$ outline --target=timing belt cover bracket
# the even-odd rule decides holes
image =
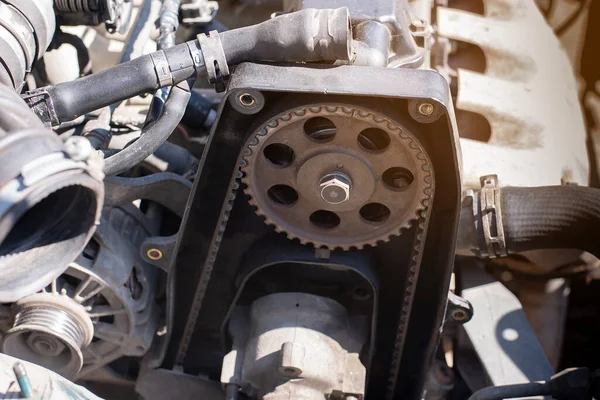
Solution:
[[[385,372],[371,375],[368,385],[369,395],[383,399],[386,392],[394,399],[420,399],[425,376],[437,345],[444,318],[453,263],[461,195],[460,152],[451,95],[446,80],[434,71],[351,66],[295,65],[275,65],[244,63],[237,66],[232,73],[228,87],[199,166],[198,173],[186,208],[170,268],[168,304],[167,309],[168,336],[153,363],[168,369],[198,361],[198,357],[187,357],[193,334],[206,330],[205,323],[217,313],[215,304],[207,299],[216,293],[224,294],[219,285],[210,285],[222,263],[215,262],[226,255],[219,253],[238,188],[239,168],[244,146],[266,107],[253,115],[246,115],[235,110],[231,103],[248,91],[261,92],[269,104],[287,93],[319,99],[326,97],[386,101],[406,119],[419,110],[424,102],[434,106],[433,118],[412,119],[416,124],[422,144],[430,156],[436,176],[436,193],[430,213],[418,280],[413,293],[413,308],[403,340],[400,368],[391,378]],[[386,340],[378,344],[377,364],[390,366],[394,345],[388,333]],[[395,260],[396,268],[405,268],[401,260]],[[209,363],[207,356],[200,362]]]

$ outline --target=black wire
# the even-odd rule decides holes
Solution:
[[[591,2],[591,0],[580,0],[578,8],[568,17],[564,21],[554,28],[554,31],[557,36],[560,36],[574,24],[580,16],[584,10],[586,10]]]

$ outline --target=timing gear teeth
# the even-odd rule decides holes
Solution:
[[[414,221],[423,217],[422,213],[428,209],[433,192],[433,173],[429,159],[419,142],[399,124],[374,111],[355,106],[347,105],[322,104],[302,107],[280,114],[268,121],[248,140],[239,168],[243,172],[241,180],[245,185],[244,191],[251,206],[255,207],[256,214],[263,217],[267,225],[273,226],[276,232],[283,233],[290,239],[296,239],[303,244],[321,248],[349,250],[353,248],[362,249],[366,246],[376,247],[379,243],[390,241],[391,237],[401,235],[403,231],[411,229]],[[281,132],[296,122],[308,121],[316,117],[327,117],[338,120],[348,119],[353,123],[368,123],[369,128],[377,128],[388,134],[391,141],[385,151],[392,150],[407,158],[414,180],[409,185],[413,195],[408,207],[401,208],[398,213],[405,216],[393,227],[387,225],[387,219],[384,232],[379,236],[367,237],[357,237],[356,242],[336,241],[334,235],[308,233],[283,220],[267,197],[267,187],[262,194],[260,186],[270,173],[276,174],[278,167],[261,174],[256,173],[256,163],[269,163],[258,156],[267,145],[273,144],[271,138],[277,135],[286,139],[278,143],[289,144],[293,151],[293,141],[306,140],[304,132]],[[315,154],[329,154],[325,149],[320,153],[318,149],[326,144],[316,143],[304,148],[304,157],[297,157],[294,150],[294,163],[300,159],[305,163]],[[366,150],[361,153],[359,149],[351,148],[357,155],[353,155],[357,160],[374,156]],[[372,197],[367,198],[364,203],[356,207],[356,213],[366,203],[374,202]],[[298,196],[304,196],[296,185],[295,189]],[[306,199],[302,197],[306,206],[310,205]],[[330,146],[331,154],[337,154]],[[300,179],[296,174],[294,183]],[[285,169],[291,166],[291,164],[280,169]],[[362,128],[361,134],[368,128]],[[388,218],[393,219],[393,214]]]

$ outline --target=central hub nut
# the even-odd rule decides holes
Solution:
[[[28,346],[38,354],[47,357],[56,357],[60,355],[65,349],[65,345],[58,339],[44,333],[32,332],[29,336],[27,340]]]
[[[320,181],[320,188],[321,198],[328,203],[333,205],[340,204],[350,199],[350,193],[352,186],[350,178],[345,174],[341,172],[332,172],[323,176]]]

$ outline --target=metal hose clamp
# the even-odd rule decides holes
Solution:
[[[487,254],[481,254],[482,257],[496,258],[497,257],[504,257],[508,255],[506,245],[505,236],[502,219],[502,211],[500,197],[500,189],[498,186],[498,179],[497,175],[487,175],[480,178],[481,185],[480,200],[480,205],[482,226],[487,252]]]
[[[158,51],[150,54],[150,55],[154,65],[155,72],[159,81],[160,87],[165,87],[173,85],[173,76],[170,69],[169,64],[164,51]]]
[[[218,31],[214,30],[209,32],[209,35],[203,34],[198,35],[197,39],[200,45],[202,53],[204,57],[207,75],[208,77],[209,83],[214,84],[217,92],[223,92],[226,88],[226,83],[229,77],[230,73],[223,47]]]

